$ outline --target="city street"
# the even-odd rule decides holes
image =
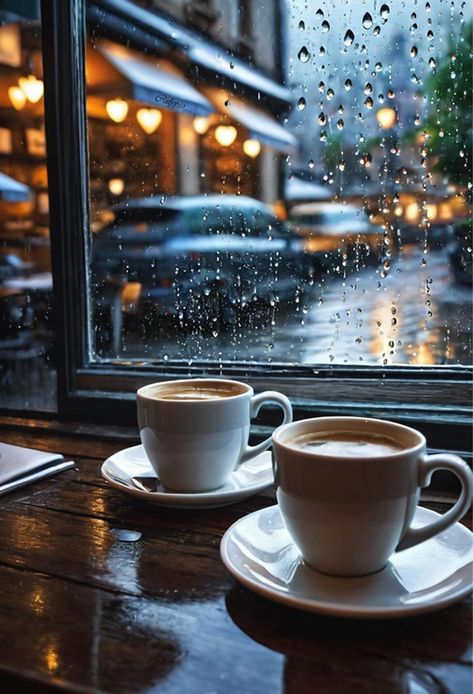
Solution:
[[[397,364],[428,365],[471,364],[471,336],[472,306],[471,287],[454,282],[449,262],[449,246],[423,253],[419,246],[404,246],[385,277],[381,277],[381,268],[369,267],[343,278],[326,275],[323,282],[315,283],[293,307],[276,309],[273,322],[242,327],[235,326],[227,330],[211,334],[174,332],[155,341],[139,341],[131,334],[126,337],[120,357],[144,359],[172,359],[277,362],[311,364]]]

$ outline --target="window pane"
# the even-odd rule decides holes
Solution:
[[[98,3],[88,3],[87,73],[91,207],[91,317],[94,359],[233,362],[390,365],[463,365],[471,361],[471,8],[463,2],[441,0],[393,6],[368,0],[357,3],[247,2],[156,2],[123,3],[127,13],[116,16]]]
[[[2,394],[1,405],[17,409],[54,410],[56,406],[56,384],[52,340],[52,280],[50,254],[46,153],[44,122],[43,83],[39,3],[17,0],[13,2],[0,2],[0,387]]]

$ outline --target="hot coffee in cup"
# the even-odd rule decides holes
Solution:
[[[232,472],[236,467],[267,449],[271,444],[271,437],[255,446],[248,445],[251,418],[256,416],[263,403],[276,403],[283,411],[283,423],[292,422],[292,408],[287,397],[275,391],[268,391],[255,395],[251,387],[241,382],[223,379],[186,379],[184,380],[156,383],[140,388],[137,393],[138,421],[141,439],[145,452],[163,485],[168,489],[179,492],[199,492],[212,490],[223,486]]]
[[[273,434],[273,453],[277,500],[286,528],[307,563],[321,572],[343,576],[354,576],[372,573],[383,568],[393,552],[406,549],[439,533],[458,520],[469,508],[473,488],[471,471],[461,457],[445,454],[427,456],[425,437],[414,429],[388,421],[350,417],[323,417],[296,422],[279,427]],[[458,477],[462,485],[462,491],[455,505],[446,513],[427,526],[411,527],[421,487],[429,485],[431,474],[438,469],[448,469]]]

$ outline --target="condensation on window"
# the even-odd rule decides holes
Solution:
[[[92,350],[97,361],[216,363],[392,365],[463,365],[471,362],[471,64],[472,22],[470,5],[456,0],[438,0],[395,3],[358,2],[226,2],[135,2],[129,19],[117,21],[111,8],[88,5],[87,91],[90,173]]]

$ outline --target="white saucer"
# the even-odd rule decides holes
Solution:
[[[146,477],[157,478],[145,453],[142,444],[119,451],[107,459],[103,464],[101,470],[102,476],[114,487],[127,494],[154,504],[177,508],[212,508],[235,503],[260,492],[272,485],[273,477],[270,452],[266,451],[240,466],[230,477],[225,485],[216,490],[199,493],[179,493],[166,490],[160,483],[156,491],[142,491],[133,485],[131,477]]]
[[[336,616],[366,618],[382,618],[415,615],[440,609],[460,600],[471,591],[473,581],[472,562],[473,558],[472,533],[459,522],[435,537],[410,549],[394,554],[389,564],[380,572],[367,576],[352,578],[331,577],[317,572],[305,564],[285,529],[278,507],[272,506],[247,515],[232,525],[222,538],[220,549],[222,560],[231,574],[249,589],[271,600],[303,610]],[[413,525],[423,526],[439,515],[433,511],[418,506]]]

